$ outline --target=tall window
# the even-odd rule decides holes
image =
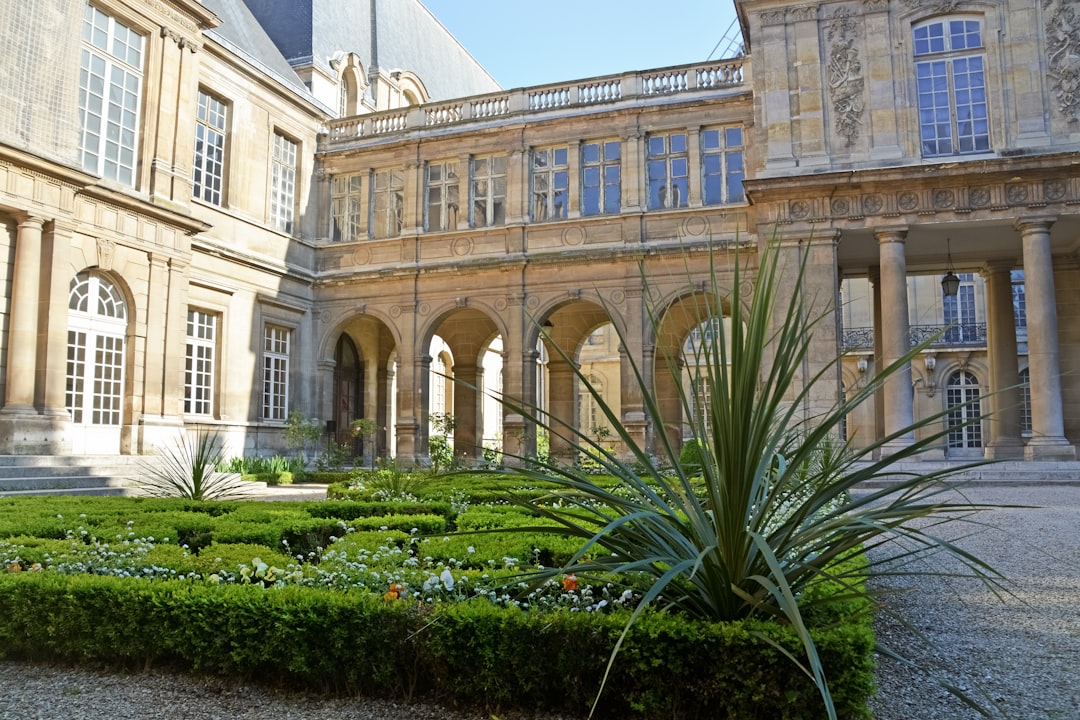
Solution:
[[[533,149],[531,182],[532,188],[532,219],[536,221],[551,219],[567,218],[569,185],[568,147]]]
[[[648,209],[656,209],[686,207],[688,203],[688,171],[687,138],[686,133],[674,133],[665,135],[650,135],[647,140],[647,163]]]
[[[505,224],[505,210],[507,186],[507,179],[506,175],[507,159],[505,155],[480,157],[471,159],[471,180],[472,204],[471,223],[473,227],[485,227]]]
[[[459,185],[458,162],[450,161],[428,163],[426,167],[426,213],[425,228],[430,231],[443,231],[456,229],[458,221],[459,207]]]
[[[268,325],[264,328],[262,416],[265,420],[286,420],[288,413],[289,365],[291,331],[285,328]]]
[[[184,413],[194,414],[212,415],[214,411],[213,403],[215,386],[215,365],[217,334],[217,316],[204,311],[189,309],[187,320],[187,333],[185,378]]]
[[[294,224],[297,158],[297,143],[276,132],[273,139],[271,186],[271,224],[279,230],[288,233],[293,233]]]
[[[979,340],[979,333],[976,324],[974,275],[970,273],[959,273],[961,283],[956,296],[943,295],[944,317],[945,325],[954,325],[945,331],[945,340],[952,343],[973,342]]]
[[[75,424],[120,426],[121,422],[123,402],[125,338],[127,319],[126,304],[118,288],[106,278],[95,273],[83,272],[73,278],[69,286],[69,303],[66,387],[66,406]]]
[[[204,91],[199,91],[196,125],[193,188],[193,196],[217,205],[222,205],[227,112],[227,107],[224,102]]]
[[[133,187],[137,155],[137,139],[143,68],[144,37],[89,4],[84,12],[80,73],[79,109],[82,132],[80,146],[83,170]]]
[[[742,129],[737,127],[707,129],[702,132],[702,156],[703,204],[714,205],[725,203],[740,202],[744,200],[743,181],[744,175]]]
[[[1021,411],[1020,424],[1022,437],[1030,437],[1032,433],[1031,391],[1030,386],[1030,375],[1029,368],[1025,368],[1019,372],[1019,376],[1021,395]]]
[[[1026,341],[1027,335],[1026,300],[1026,294],[1024,282],[1024,270],[1011,270],[1012,295],[1016,333],[1018,341]]]
[[[351,242],[359,239],[361,230],[361,197],[362,175],[351,175],[349,176],[336,176],[332,179],[331,188],[331,213],[332,217],[331,240],[337,242]]]
[[[980,391],[978,382],[974,375],[965,371],[956,371],[948,380],[946,392],[948,434],[947,439],[948,448],[955,449],[978,448],[982,446],[981,425],[978,419],[981,414]]]
[[[401,169],[389,169],[372,172],[371,235],[376,238],[387,238],[400,236],[402,225],[404,174]]]
[[[620,212],[621,206],[621,145],[619,141],[608,141],[584,143],[581,148],[582,188],[581,193],[582,211],[583,215],[616,214]]]
[[[922,154],[928,157],[982,152],[989,150],[989,133],[981,24],[979,20],[951,19],[928,22],[913,29]]]

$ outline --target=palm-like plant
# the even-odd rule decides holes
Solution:
[[[143,465],[148,477],[140,484],[141,492],[152,497],[169,497],[196,500],[218,500],[237,499],[245,496],[250,485],[241,479],[238,474],[218,472],[217,467],[224,461],[223,446],[217,433],[198,429],[192,438],[184,434],[177,438],[175,445],[161,447],[157,456]]]
[[[720,286],[714,266],[710,291],[697,306],[699,324],[723,316],[722,306],[729,305],[730,339],[719,333],[694,347],[694,372],[709,388],[707,406],[696,408],[676,362],[669,362],[693,442],[700,444],[700,463],[680,464],[679,450],[664,432],[657,432],[659,463],[635,440],[582,372],[577,375],[630,455],[622,459],[586,435],[546,421],[537,410],[503,398],[502,402],[554,435],[558,435],[622,483],[616,490],[601,488],[581,471],[553,463],[522,462],[516,473],[560,484],[559,502],[536,509],[558,528],[520,528],[532,532],[552,531],[581,538],[582,547],[566,566],[538,571],[537,582],[565,573],[644,578],[647,587],[627,627],[652,603],[701,619],[775,618],[793,627],[802,641],[803,659],[780,649],[815,681],[830,719],[837,715],[804,613],[813,603],[828,602],[828,594],[806,593],[817,582],[830,580],[848,587],[847,597],[865,595],[862,572],[839,560],[861,555],[893,538],[905,541],[893,556],[945,551],[963,559],[972,573],[993,583],[997,574],[979,560],[932,534],[933,523],[918,523],[918,519],[959,519],[983,507],[943,500],[948,469],[895,479],[887,488],[851,493],[867,481],[893,474],[889,465],[926,451],[947,433],[940,414],[854,451],[838,439],[844,417],[922,349],[917,347],[818,417],[803,418],[816,381],[835,382],[837,359],[810,378],[802,379],[815,325],[832,311],[816,314],[805,293],[806,260],[796,267],[783,267],[779,249],[770,243],[761,249],[753,292],[747,307]],[[652,428],[663,428],[665,420],[640,367],[631,363]],[[745,254],[737,251],[732,288],[741,287]],[[650,308],[652,329],[660,331],[660,313]],[[896,449],[895,441],[916,436],[920,438]],[[606,552],[588,553],[598,543]]]

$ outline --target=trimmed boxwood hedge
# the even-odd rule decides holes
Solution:
[[[247,677],[288,686],[374,696],[432,700],[481,706],[537,708],[583,714],[594,698],[610,653],[628,614],[540,613],[498,608],[482,601],[428,606],[386,601],[371,594],[334,592],[294,586],[269,589],[246,585],[217,585],[24,572],[0,575],[0,658],[105,663],[141,668],[156,663]],[[802,650],[789,627],[770,622],[718,623],[693,622],[670,614],[647,612],[632,627],[607,682],[598,717],[816,720],[824,715],[814,685],[762,637],[768,637],[798,657]],[[814,631],[840,718],[868,718],[865,700],[873,689],[871,652],[873,644],[869,613],[860,613],[854,621]]]

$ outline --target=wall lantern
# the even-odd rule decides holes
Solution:
[[[957,296],[961,280],[953,271],[950,242],[949,238],[947,238],[948,263],[947,268],[947,273],[941,278],[941,284],[943,292],[946,297],[953,297]]]
[[[936,366],[936,357],[933,355],[927,355],[924,360],[925,367],[927,371],[932,373]]]
[[[868,362],[867,358],[863,357],[859,357],[856,362],[857,368],[860,374],[864,374],[868,368]]]

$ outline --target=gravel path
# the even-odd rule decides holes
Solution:
[[[977,580],[920,577],[915,588],[890,596],[889,604],[934,645],[928,649],[904,624],[882,614],[877,629],[881,641],[933,668],[933,677],[887,658],[879,658],[879,695],[870,703],[876,720],[970,720],[981,717],[940,687],[940,677],[999,707],[1001,716],[1017,720],[1079,720],[1080,712],[1080,486],[978,486],[967,490],[970,500],[998,505],[1025,504],[1039,508],[996,509],[984,515],[985,527],[950,526],[951,537],[967,534],[960,544],[1005,574],[1012,595],[1001,602]],[[278,691],[219,678],[203,678],[158,671],[131,675],[0,661],[0,720],[113,720],[208,720],[215,719],[364,720],[406,717],[419,720],[577,720],[565,716],[519,713],[456,712],[435,706],[400,705],[353,698],[331,698]],[[911,588],[912,580],[876,580],[878,588]]]

